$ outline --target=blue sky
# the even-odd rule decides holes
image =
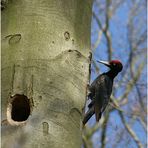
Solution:
[[[112,40],[113,54],[112,59],[118,59],[122,61],[123,65],[126,65],[129,55],[130,48],[128,42],[128,38],[127,40],[128,33],[127,26],[129,18],[129,13],[133,6],[129,1],[125,1],[119,7],[112,18],[109,23],[110,25],[109,30],[111,34],[112,38]],[[120,130],[125,129],[120,118],[117,112],[119,111],[116,111],[112,112],[109,120],[109,124],[107,130],[107,134],[112,144],[114,143],[114,136],[119,133],[117,132]],[[93,59],[94,61],[99,60],[107,60],[107,50],[106,41],[104,36],[102,36],[100,42],[98,46],[93,54]],[[146,142],[146,134],[141,125],[140,125],[138,119],[137,121],[133,123],[132,128],[135,132],[142,143],[145,144]],[[145,31],[146,27],[146,25],[140,26],[141,25],[139,19],[141,17],[146,20],[146,10],[141,10],[136,16],[134,19],[133,24],[135,28],[140,29],[139,35]],[[119,143],[117,147],[121,148],[121,146],[124,148],[124,147],[135,148],[137,147],[135,143],[130,136],[126,133],[127,137],[123,136],[123,140]],[[92,19],[92,31],[91,35],[92,49],[94,44],[98,38],[98,32],[100,29],[95,19],[93,17]],[[92,139],[94,144],[94,148],[97,148],[100,144],[100,134],[101,128],[99,131],[95,133]],[[93,10],[98,17],[103,23],[104,19],[103,12],[100,13],[100,11],[97,6],[94,2]],[[95,68],[92,64],[91,81],[91,82],[96,78],[98,74],[95,70]],[[109,69],[105,67],[105,66],[96,62],[96,63],[100,70],[99,73],[105,72]],[[116,98],[122,95],[123,90],[124,91],[125,87],[120,87],[122,88],[116,89],[115,98],[116,96]],[[93,116],[89,122],[89,125],[92,126],[95,124],[95,119]],[[118,81],[120,82],[122,79],[121,75],[119,74],[115,81],[115,86]],[[129,106],[122,107],[127,113],[131,111],[130,110]],[[139,55],[138,61],[139,59],[138,63],[142,63],[140,62],[143,61],[143,57]],[[129,97],[133,98],[134,87]],[[131,121],[131,118],[127,116],[126,118],[126,122]],[[146,76],[146,69],[145,67],[143,74],[143,76]],[[110,143],[106,145],[107,148],[111,148],[111,144]],[[127,138],[129,139],[129,143],[127,145],[126,142],[128,141]],[[145,47],[147,45],[145,44],[141,46]],[[130,75],[128,79],[131,79]]]

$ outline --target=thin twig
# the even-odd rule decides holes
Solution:
[[[107,111],[106,114],[104,122],[102,125],[102,129],[101,140],[101,148],[105,148],[106,142],[106,137],[107,125],[109,118],[109,113],[111,112]]]

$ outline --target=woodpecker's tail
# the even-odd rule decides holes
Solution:
[[[96,120],[98,123],[100,119],[102,115],[102,113],[100,111],[100,110],[99,106],[94,105],[96,106],[94,107],[95,109],[94,110],[96,118]]]
[[[93,107],[89,109],[85,115],[83,119],[83,125],[85,125],[90,118],[91,118],[94,113],[94,108]]]

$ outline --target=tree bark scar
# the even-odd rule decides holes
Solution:
[[[9,44],[14,44],[18,43],[21,39],[21,34],[15,34],[11,36],[9,40]]]
[[[42,122],[43,130],[43,135],[45,136],[49,134],[49,124],[46,122]]]
[[[20,36],[22,35],[18,33],[16,34],[11,35],[13,34],[11,34],[5,37],[6,40],[8,37],[9,40],[8,42],[11,46],[11,44],[15,44],[19,42],[20,41],[22,36]]]
[[[65,39],[67,42],[70,38],[70,34],[67,30],[64,34]]]
[[[62,58],[64,57],[62,56],[69,54],[69,53],[73,54],[77,54],[77,57],[80,57],[86,59],[84,60],[88,60],[88,57],[84,56],[80,51],[72,49],[68,49],[68,50],[63,51],[57,55],[52,59],[50,60],[56,60]]]
[[[77,57],[80,58],[81,57],[85,57],[86,58],[80,51],[76,50],[69,49],[68,52],[76,52],[77,53]]]
[[[74,43],[74,39],[72,39],[72,43],[74,46],[75,41]]]

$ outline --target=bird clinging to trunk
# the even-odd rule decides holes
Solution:
[[[97,61],[109,67],[110,69],[109,71],[98,76],[89,87],[89,92],[88,99],[91,99],[91,101],[89,105],[88,106],[89,109],[88,110],[84,116],[83,122],[84,126],[87,122],[92,116],[95,113],[97,123],[100,120],[101,116],[108,104],[110,100],[110,96],[112,91],[113,81],[114,79],[117,75],[121,71],[123,67],[121,62],[117,60],[113,60],[109,62],[101,61]]]

